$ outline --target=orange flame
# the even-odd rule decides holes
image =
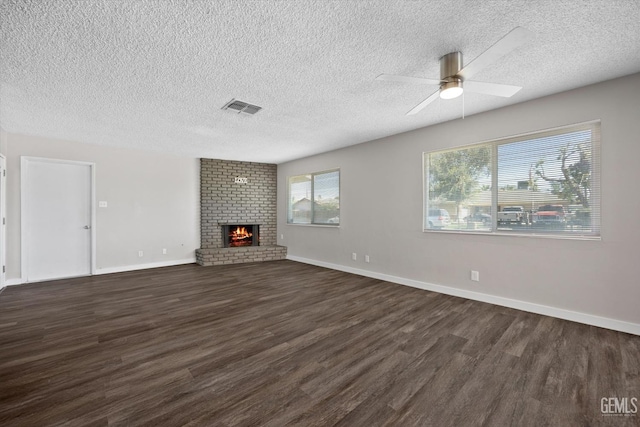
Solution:
[[[248,232],[245,227],[241,227],[239,226],[234,230],[232,230],[233,238],[238,239],[245,239],[251,237],[252,237],[252,233]]]

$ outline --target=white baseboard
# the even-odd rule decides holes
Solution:
[[[126,266],[112,267],[97,269],[93,275],[99,275],[123,272],[171,266],[196,263],[195,256],[194,258],[182,259],[143,264],[130,265]],[[5,280],[5,286],[19,285],[26,283],[22,278],[14,278]],[[56,280],[55,278],[50,280]]]
[[[196,257],[185,259],[158,262],[152,263],[131,265],[115,267],[111,267],[96,269],[95,275],[99,275],[139,270],[163,267],[181,265],[187,264],[191,264],[196,262]]]
[[[460,289],[379,273],[341,265],[294,256],[287,255],[287,259],[299,262],[386,281],[421,289],[507,307],[566,320],[623,332],[632,334],[640,335],[640,324],[592,315],[544,305]]]

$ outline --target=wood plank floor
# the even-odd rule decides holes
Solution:
[[[202,268],[190,265],[9,287],[0,294],[0,426],[82,425],[101,426],[256,426],[445,426],[640,425],[640,417],[604,417],[599,403],[603,397],[640,397],[640,337],[421,290],[289,261]]]

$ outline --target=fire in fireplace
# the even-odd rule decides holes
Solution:
[[[236,246],[245,246],[252,245],[253,235],[251,226],[235,226],[237,227],[231,228],[228,236],[229,240],[229,246],[233,247]]]
[[[259,246],[259,225],[244,225],[223,225],[223,232],[222,234],[224,247]]]

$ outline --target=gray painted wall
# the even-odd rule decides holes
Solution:
[[[96,208],[96,250],[97,272],[146,266],[190,260],[195,261],[195,249],[200,247],[199,230],[199,160],[162,154],[7,133],[7,165],[7,281],[19,279],[21,266],[20,251],[20,156],[31,156],[91,162],[96,163],[96,201],[108,201],[108,208]],[[138,250],[143,250],[144,257],[138,258]],[[167,255],[162,254],[162,248],[167,248]]]
[[[7,138],[7,134],[1,127],[0,129],[0,154],[3,154],[3,156],[6,152]]]
[[[339,267],[352,268],[428,283],[634,323],[640,325],[640,280],[635,274],[640,258],[638,247],[640,243],[640,166],[640,74],[630,76],[481,114],[282,164],[278,168],[278,236],[283,235],[279,243],[287,246],[289,255]],[[602,241],[555,240],[525,237],[441,234],[422,231],[423,214],[422,153],[587,121],[602,119]],[[287,176],[336,168],[341,168],[341,223],[339,228],[290,225],[286,223],[287,201]],[[470,281],[471,269],[480,271],[480,283]],[[351,261],[351,252],[358,253],[358,261]],[[365,253],[370,256],[371,263],[363,263]],[[416,120],[412,117],[399,116],[397,120]],[[420,114],[433,113],[434,105]]]

